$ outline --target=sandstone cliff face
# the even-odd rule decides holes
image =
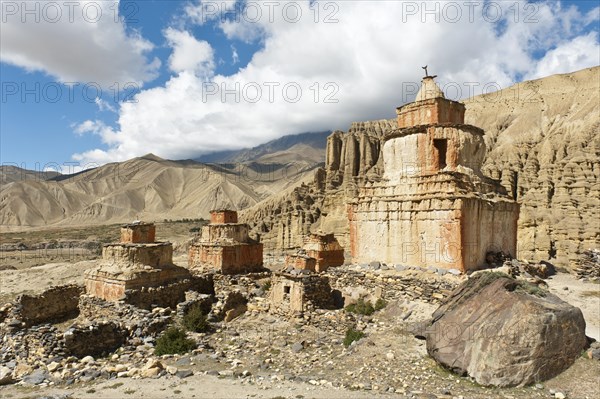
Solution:
[[[263,243],[265,256],[269,256],[273,254],[279,254],[288,250],[300,248],[303,244],[304,237],[310,232],[314,223],[320,219],[323,200],[323,183],[324,173],[321,169],[315,172],[315,181],[302,182],[299,186],[268,199],[252,208],[239,212],[240,220],[250,225],[252,229],[250,234],[252,238],[259,239]]]
[[[465,102],[467,109],[465,122],[481,128],[485,131],[485,142],[488,150],[482,170],[487,175],[499,180],[511,195],[522,204],[518,228],[518,258],[532,260],[549,260],[559,265],[569,266],[586,248],[600,248],[600,160],[600,97],[600,66],[569,74],[559,75],[519,84],[496,93],[472,98]],[[343,247],[349,250],[349,228],[346,205],[347,200],[356,196],[358,186],[368,180],[375,181],[381,179],[383,171],[382,138],[385,133],[398,125],[396,119],[353,123],[347,133],[336,131],[328,138],[326,154],[325,175],[321,186],[312,182],[301,190],[311,192],[311,205],[305,205],[303,195],[282,196],[260,203],[244,212],[244,216],[250,224],[260,223],[263,229],[261,238],[267,247],[283,251],[301,246],[301,235],[306,232],[319,230],[334,233]]]
[[[467,101],[467,123],[475,124],[486,131],[485,140],[489,150],[483,167],[484,173],[500,180],[507,189],[521,204],[518,232],[519,257],[525,259],[550,260],[558,264],[573,266],[575,259],[586,249],[600,247],[600,137],[600,66],[570,74],[558,75],[519,84],[497,93],[476,97]]]

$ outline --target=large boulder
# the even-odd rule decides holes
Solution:
[[[434,312],[431,323],[426,332],[428,353],[441,365],[455,372],[473,377],[480,385],[504,387],[528,385],[554,377],[572,365],[586,347],[585,322],[580,309],[570,305],[542,288],[527,282],[518,280],[497,272],[490,272],[476,275],[457,287],[444,304]]]

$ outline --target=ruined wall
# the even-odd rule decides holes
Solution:
[[[185,301],[185,292],[190,290],[204,294],[213,295],[214,291],[211,274],[207,276],[193,276],[179,281],[167,280],[157,278],[157,284],[151,285],[148,280],[127,282],[111,280],[93,281],[88,280],[94,286],[89,286],[87,290],[88,295],[89,295],[109,301],[120,301],[144,309],[150,309],[153,305],[163,307],[170,307],[174,310],[178,303]]]
[[[121,228],[121,234],[120,243],[153,243],[155,240],[155,224],[136,224],[134,225],[126,225]]]
[[[128,334],[115,323],[111,322],[102,322],[100,323],[93,323],[88,325],[73,327],[69,328],[63,335],[65,353],[69,355],[81,358],[87,356],[94,356],[105,355],[117,349],[123,345]]]
[[[517,252],[517,229],[519,213],[517,204],[504,201],[494,202],[483,201],[475,199],[463,199],[461,206],[462,227],[461,236],[465,269],[472,270],[486,264],[486,252],[501,252],[515,258]]]
[[[249,239],[249,227],[244,224],[223,224],[219,225],[209,225],[203,226],[202,230],[201,241],[214,243],[220,241],[228,241],[247,242]]]
[[[203,244],[190,246],[188,257],[188,264],[190,269],[206,267],[207,268],[220,271],[225,274],[237,274],[261,271],[263,267],[263,249],[262,244],[247,244],[246,243],[233,245],[219,245]]]
[[[518,205],[505,201],[494,202],[477,198],[426,198],[419,200],[409,200],[406,196],[392,197],[386,200],[369,202],[365,201],[350,207],[350,233],[354,244],[351,249],[354,262],[365,263],[376,260],[391,264],[422,266],[433,266],[464,271],[476,269],[485,265],[485,256],[488,251],[516,254],[516,233],[518,214]]]
[[[76,317],[79,312],[78,307],[79,296],[83,293],[83,287],[74,285],[65,285],[51,288],[38,295],[32,295],[22,294],[17,298],[13,308],[15,318],[24,322],[26,326],[30,326],[48,322],[59,322],[69,318]]]
[[[130,264],[145,265],[158,268],[166,266],[172,265],[172,259],[173,249],[171,243],[155,243],[151,244],[108,244],[103,247],[102,254],[103,259],[111,261]]]
[[[211,211],[210,218],[210,223],[215,224],[221,224],[238,223],[238,217],[236,211],[228,210],[219,210],[215,211]]]
[[[441,276],[431,273],[419,273],[408,271],[398,274],[383,274],[359,271],[335,269],[330,269],[326,274],[333,289],[338,290],[346,300],[356,295],[381,297],[387,301],[396,300],[420,300],[436,304],[442,303],[459,284],[460,280],[454,277]]]
[[[190,274],[187,269],[173,265],[169,265],[158,269],[136,268],[134,267],[122,269],[111,267],[85,271],[85,282],[86,292],[91,295],[111,301],[115,301],[123,299],[127,290],[141,290],[142,288],[157,287],[181,280],[190,278]]]
[[[316,271],[316,259],[313,257],[305,255],[287,255],[285,261],[285,267],[290,266],[296,269],[305,270]]]
[[[271,306],[271,311],[287,314],[299,312],[311,311],[317,308],[324,309],[330,309],[334,308],[333,297],[328,277],[317,275],[312,275],[300,277],[292,277],[280,274],[272,276],[270,298]]]

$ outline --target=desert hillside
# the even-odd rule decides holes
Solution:
[[[524,258],[552,259],[561,263],[567,263],[575,259],[576,255],[587,248],[600,248],[600,68],[596,67],[569,74],[559,75],[519,84],[497,93],[473,98],[467,101],[467,122],[484,128],[488,150],[484,170],[488,175],[501,180],[503,184],[521,204],[518,241],[520,256]]]
[[[54,225],[74,225],[124,222],[136,219],[155,220],[207,217],[211,209],[226,207],[238,209],[246,208],[271,195],[309,176],[314,164],[303,162],[284,164],[257,164],[207,165],[192,161],[169,161],[150,155],[119,163],[110,164],[72,176],[62,176],[58,179],[50,180],[30,179],[3,184],[0,193],[0,225],[7,229]]]

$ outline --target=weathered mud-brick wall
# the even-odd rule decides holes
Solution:
[[[28,326],[39,324],[46,322],[59,322],[69,318],[77,317],[78,311],[78,305],[79,297],[84,291],[83,287],[74,285],[65,285],[51,288],[38,295],[29,295],[25,294],[21,295],[17,298],[13,308],[15,318],[19,319]]]
[[[190,269],[207,270],[217,270],[225,274],[238,274],[261,271],[263,267],[263,247],[260,242],[256,242],[249,237],[249,228],[248,224],[237,223],[237,213],[233,211],[212,211],[211,216],[211,224],[203,227],[201,238],[190,245],[188,255],[188,265]]]
[[[286,314],[309,311],[313,310],[317,308],[324,309],[332,309],[334,305],[332,290],[327,277],[321,275],[300,273],[296,275],[285,273],[279,273],[272,276],[272,286],[270,295],[271,305],[271,309],[275,312]]]
[[[312,257],[307,255],[296,254],[294,255],[288,255],[285,259],[285,263],[286,267],[292,267],[296,269],[303,270],[316,271],[316,259]]]
[[[210,222],[213,224],[227,224],[232,223],[237,224],[238,222],[237,212],[230,210],[217,210],[215,211],[211,211],[210,218]]]
[[[139,223],[137,224],[133,224],[122,226],[121,231],[121,243],[153,243],[155,240],[155,225],[150,223]]]
[[[213,268],[220,271],[225,274],[240,274],[254,272],[261,270],[263,263],[263,254],[261,244],[254,244],[213,245],[205,244],[201,246],[190,246],[188,260],[190,267],[200,267],[204,265],[209,265]]]
[[[315,271],[320,272],[326,271],[330,267],[342,266],[344,262],[344,250],[339,243],[333,234],[326,234],[316,233],[306,237],[303,248],[308,256],[315,259]]]
[[[104,260],[111,260],[118,262],[143,265],[147,265],[153,267],[161,267],[171,265],[173,252],[172,243],[152,243],[140,245],[124,244],[107,244],[103,247],[102,256]]]

